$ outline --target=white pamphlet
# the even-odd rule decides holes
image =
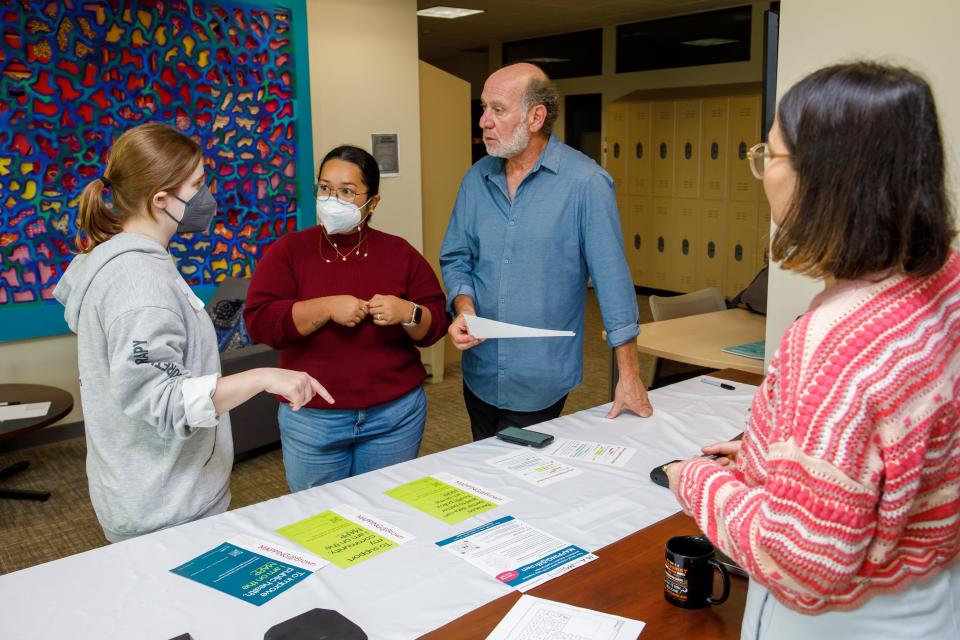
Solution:
[[[7,404],[0,406],[0,421],[42,417],[47,415],[51,405],[51,401],[32,403],[20,404]]]
[[[551,456],[618,467],[624,467],[636,452],[635,448],[618,445],[561,438],[542,450],[543,454]]]
[[[440,547],[472,564],[498,580],[522,592],[598,558],[586,550],[558,539],[511,516],[506,516],[436,543]]]
[[[511,453],[486,460],[488,464],[518,477],[537,486],[545,486],[564,479],[576,476],[583,472],[580,469],[534,452],[521,451]]]
[[[317,556],[299,549],[294,549],[280,545],[270,541],[260,539],[244,534],[240,534],[227,541],[228,543],[268,558],[314,572],[330,564],[328,561]]]
[[[341,504],[328,510],[334,513],[395,543],[401,545],[415,538],[412,534],[406,532],[380,519],[360,511],[354,507],[345,504]]]
[[[643,622],[535,597],[527,595],[523,595],[487,638],[487,640],[553,640],[560,637],[566,640],[636,640],[646,624]]]
[[[446,472],[432,473],[432,477],[451,486],[466,492],[478,498],[491,502],[497,506],[501,506],[512,500],[508,497],[501,495],[490,490]]]
[[[573,331],[541,329],[506,323],[470,315],[464,314],[468,329],[472,336],[483,339],[500,338],[525,338],[548,337],[568,337],[577,335]]]

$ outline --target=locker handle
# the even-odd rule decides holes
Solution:
[[[690,244],[688,239],[684,238],[682,241],[681,246],[681,250],[683,255],[689,255],[690,248]]]
[[[692,145],[690,142],[686,142],[684,148],[684,155],[685,159],[690,160],[692,156]]]
[[[712,142],[710,152],[711,159],[716,160],[719,156],[719,144],[716,142]]]
[[[734,255],[736,261],[743,261],[743,249],[742,245],[738,243],[735,248]]]
[[[661,236],[659,236],[657,242],[657,246],[658,252],[662,252],[661,253],[665,251],[665,239]]]
[[[738,155],[740,160],[745,160],[747,156],[747,147],[746,142],[740,141],[738,148]]]
[[[620,156],[620,147],[619,143],[614,143],[613,148],[613,154],[614,158],[619,158]]]
[[[643,146],[642,142],[637,142],[636,147],[635,153],[637,159],[641,159],[643,156]]]
[[[708,258],[714,258],[716,253],[716,244],[712,241],[707,242],[707,254]]]
[[[659,146],[659,157],[662,159],[666,159],[667,155],[667,145],[665,142],[661,142]]]
[[[634,243],[634,248],[638,250],[641,248],[641,237],[639,234],[635,234],[633,245]]]

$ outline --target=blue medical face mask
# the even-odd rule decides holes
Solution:
[[[175,195],[172,196],[184,203],[185,207],[183,215],[178,221],[165,207],[162,211],[177,223],[177,233],[183,233],[208,232],[213,218],[217,211],[217,203],[207,185],[203,185],[197,193],[187,202]]]

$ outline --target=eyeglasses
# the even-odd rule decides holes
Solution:
[[[747,152],[747,159],[752,173],[758,180],[762,180],[766,167],[773,158],[780,157],[790,157],[791,154],[775,154],[770,151],[768,143],[759,143],[751,147]]]
[[[314,186],[314,194],[318,200],[327,200],[333,195],[336,199],[344,203],[354,203],[358,195],[366,195],[367,192],[358,192],[349,187],[331,188],[329,184],[321,183]]]

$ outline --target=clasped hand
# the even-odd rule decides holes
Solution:
[[[335,323],[349,327],[355,327],[369,315],[377,326],[387,326],[410,321],[414,307],[410,302],[393,295],[376,294],[368,302],[351,295],[331,296],[329,300],[330,317]]]

